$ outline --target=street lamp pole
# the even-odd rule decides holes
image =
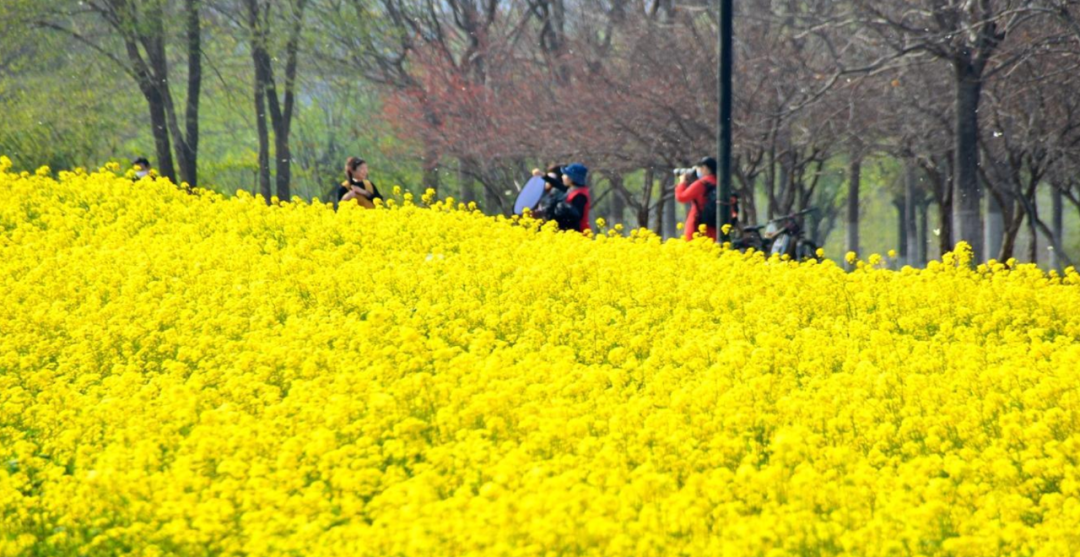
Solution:
[[[719,217],[718,225],[722,228],[725,224],[733,224],[731,215],[732,173],[731,163],[732,155],[732,79],[733,57],[733,0],[719,0],[719,30],[718,83],[719,98],[718,145],[718,180],[717,213]],[[723,242],[727,235],[720,233],[717,240]]]

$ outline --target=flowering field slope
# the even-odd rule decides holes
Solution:
[[[526,555],[859,555],[1074,555],[1080,552],[1080,275],[1047,276],[1030,266],[966,269],[963,251],[923,271],[841,270],[832,263],[796,265],[648,235],[588,239],[490,219],[468,211],[403,207],[367,211],[299,203],[268,207],[249,196],[187,195],[162,182],[132,182],[111,174],[15,175],[0,161],[0,555],[369,556]]]

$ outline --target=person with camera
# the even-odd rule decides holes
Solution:
[[[554,207],[559,203],[565,201],[568,188],[563,182],[562,175],[563,165],[553,165],[548,167],[547,172],[542,172],[538,169],[533,169],[533,176],[542,178],[544,182],[544,192],[535,209],[534,216],[544,220],[550,220],[554,218],[553,213]]]
[[[542,178],[545,183],[545,191],[549,192],[554,188],[564,192],[568,189],[562,181],[562,165],[552,165],[547,168],[546,172],[542,172],[539,168],[533,169],[532,174],[533,176]]]
[[[591,194],[586,184],[588,168],[579,163],[574,163],[557,169],[561,175],[562,184],[558,184],[553,180],[547,180],[545,197],[541,200],[538,210],[539,216],[547,220],[555,220],[561,230],[573,230],[583,233],[590,228]]]
[[[384,199],[377,188],[368,178],[368,166],[365,160],[358,157],[349,157],[346,162],[345,169],[346,181],[342,182],[337,191],[337,197],[340,203],[354,200],[361,206],[367,208],[375,208],[374,199]]]
[[[711,157],[703,157],[695,168],[681,174],[680,179],[675,189],[675,198],[677,202],[690,204],[685,225],[685,240],[692,240],[694,235],[698,230],[700,224],[706,224],[705,234],[715,241],[717,237],[715,202],[717,183],[716,173],[717,165],[716,160]],[[712,220],[704,223],[703,220]]]

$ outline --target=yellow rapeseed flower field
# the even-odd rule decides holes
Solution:
[[[970,268],[964,247],[922,270],[887,271],[868,262],[849,274],[832,262],[799,264],[723,250],[706,240],[662,242],[652,233],[576,235],[458,209],[456,202],[399,197],[376,211],[296,202],[267,205],[248,195],[187,194],[163,181],[132,181],[111,171],[17,174],[0,158],[0,556],[564,556],[1070,556],[1080,554],[1080,278],[1072,269],[1058,276],[1010,261]]]

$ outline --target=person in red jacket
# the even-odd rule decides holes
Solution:
[[[565,198],[554,205],[551,217],[556,220],[561,230],[575,230],[583,233],[590,229],[591,194],[587,185],[588,168],[579,163],[574,163],[562,168],[563,182],[567,188]]]
[[[682,176],[675,189],[675,198],[677,202],[690,204],[685,227],[685,239],[692,240],[694,233],[698,232],[699,222],[702,209],[708,197],[709,188],[717,188],[716,172],[717,166],[716,160],[710,157],[704,157],[697,166],[697,172],[700,178],[691,183],[686,175]],[[706,235],[715,241],[717,237],[717,229],[714,223],[707,223]]]

